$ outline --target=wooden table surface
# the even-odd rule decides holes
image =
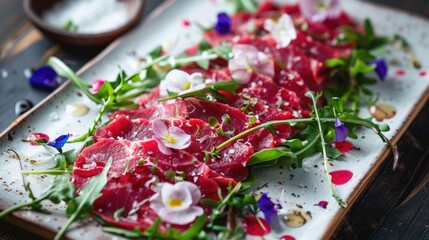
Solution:
[[[429,239],[429,172],[429,128],[427,124],[429,117],[429,102],[424,107],[400,141],[398,147],[400,154],[400,165],[396,171],[392,172],[391,159],[387,160],[375,175],[373,181],[354,205],[349,209],[349,213],[337,230],[335,239]],[[27,21],[22,10],[22,1],[12,0],[0,0],[0,82],[2,86],[0,90],[1,101],[0,108],[0,133],[17,117],[14,112],[14,106],[17,101],[26,99],[36,104],[51,92],[33,88],[28,84],[26,75],[31,69],[39,66],[50,56],[54,55],[62,59],[75,70],[78,69],[95,56],[97,52],[84,54],[67,52],[54,42],[45,38]],[[373,2],[383,4],[417,14],[429,18],[429,0],[369,0]],[[0,220],[0,239],[40,239],[39,237],[25,231],[25,226],[15,226]],[[145,16],[163,1],[148,1]]]

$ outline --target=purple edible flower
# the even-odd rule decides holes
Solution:
[[[278,215],[277,209],[275,208],[275,204],[269,199],[266,193],[263,193],[262,195],[257,202],[258,207],[263,213],[266,221],[270,224],[271,224],[271,220]]]
[[[217,22],[215,26],[214,27],[215,31],[220,34],[227,34],[230,32],[231,28],[231,19],[228,14],[222,12],[217,15]]]
[[[57,138],[53,141],[49,141],[47,145],[51,146],[57,149],[61,149],[65,144],[69,138],[71,136],[68,134],[64,135],[62,135]]]
[[[34,86],[39,87],[52,89],[57,87],[58,86],[58,82],[57,81],[58,75],[53,68],[52,68],[48,66],[42,66],[33,72],[29,79],[29,83]]]
[[[387,75],[388,69],[388,67],[385,59],[383,58],[378,58],[378,59],[371,61],[367,62],[367,64],[371,65],[375,65],[375,72],[378,76],[380,80],[384,81]]]
[[[299,0],[299,4],[301,12],[307,19],[313,22],[322,22],[328,19],[334,19],[339,17],[342,11],[341,6],[339,0]]]
[[[336,117],[335,124],[335,142],[344,142],[347,137],[349,132],[346,126],[337,118]]]

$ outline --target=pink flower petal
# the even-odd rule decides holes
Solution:
[[[172,154],[172,150],[168,147],[166,146],[162,140],[162,139],[159,138],[154,136],[154,138],[158,144],[158,148],[160,151],[162,153],[166,155],[170,155]]]
[[[187,209],[180,211],[172,211],[166,208],[161,209],[161,211],[157,213],[161,218],[164,221],[173,224],[181,225],[185,225],[190,223],[194,221],[196,217],[201,216],[204,212],[202,208],[196,206],[192,206]]]
[[[96,94],[99,90],[104,84],[105,82],[105,80],[96,80],[91,84],[91,88],[89,90],[92,94]]]
[[[159,119],[155,119],[152,124],[152,130],[155,137],[160,138],[164,135],[169,133],[166,125],[163,121]]]
[[[182,182],[176,183],[177,188],[178,187],[187,189],[190,193],[192,197],[192,204],[194,205],[198,204],[201,198],[201,192],[199,188],[194,184],[189,182],[183,181],[185,182]]]
[[[342,9],[341,5],[339,0],[300,0],[299,3],[301,13],[309,20],[313,22],[322,22],[329,18],[330,19],[334,19],[339,17],[341,13]],[[324,7],[320,7],[320,5],[324,5]]]

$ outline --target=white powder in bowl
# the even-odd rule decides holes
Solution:
[[[44,21],[53,26],[60,28],[65,28],[65,26],[68,22],[72,22],[73,25],[77,27],[75,31],[79,33],[92,33],[90,34],[106,32],[113,30],[123,25],[128,21],[129,13],[127,6],[124,1],[116,0],[63,0],[55,5],[52,9],[47,10],[42,17]]]

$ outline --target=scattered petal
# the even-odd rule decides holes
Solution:
[[[347,170],[337,170],[339,171],[334,171],[329,173],[331,176],[331,180],[334,185],[343,185],[349,182],[351,179],[353,175],[353,174],[351,171]]]
[[[182,21],[182,25],[185,27],[189,27],[191,24],[191,22],[187,19],[183,19]]]
[[[41,143],[45,144],[49,142],[49,136],[46,134],[37,132],[33,132],[35,133],[31,133],[28,137],[27,135],[26,141],[30,143],[30,144],[34,146],[39,145],[41,145]]]
[[[262,195],[257,202],[258,207],[263,213],[266,221],[270,224],[272,223],[272,219],[276,217],[277,217],[278,213],[274,203],[268,197],[266,193],[263,193]]]
[[[395,74],[399,76],[401,76],[405,75],[405,70],[399,69],[395,71]]]
[[[98,79],[100,80],[96,80],[91,84],[91,88],[89,90],[92,94],[96,94],[103,85],[104,85],[105,81],[106,80],[102,80]]]
[[[335,124],[335,142],[344,142],[347,137],[349,132],[346,126],[337,118],[336,117]]]
[[[34,86],[39,87],[52,89],[57,87],[58,85],[58,80],[57,82],[58,75],[53,68],[52,68],[48,66],[43,66],[33,72],[29,79],[29,83]]]
[[[419,74],[420,77],[423,77],[427,75],[427,72],[425,71],[420,71]]]
[[[328,19],[334,19],[338,18],[341,14],[342,8],[339,0],[300,0],[299,5],[301,13],[309,20],[313,22],[322,22]]]
[[[231,28],[231,19],[228,14],[227,14],[223,12],[217,15],[217,21],[214,27],[215,31],[220,34],[227,34],[230,32]]]
[[[318,206],[325,209],[327,208],[328,202],[326,201],[321,201],[317,204],[314,205],[317,206]]]
[[[334,145],[335,143],[335,148],[343,154],[347,153],[348,152],[353,148],[353,144],[349,141],[344,141],[342,142],[335,142]]]
[[[247,234],[254,236],[264,236],[270,233],[271,232],[271,228],[269,224],[263,219],[255,216],[249,216],[242,220],[242,225],[245,230]]]
[[[277,47],[281,48],[285,48],[289,45],[291,41],[297,38],[297,33],[293,22],[291,17],[287,14],[282,14],[280,18],[279,18],[276,23],[275,21],[271,19],[267,19],[264,23],[264,29],[268,31],[271,35],[277,42]]]
[[[375,70],[374,70],[377,75],[378,76],[380,80],[384,81],[387,75],[388,71],[388,66],[386,60],[383,58],[379,58],[373,61],[369,61],[368,64],[373,65],[375,65]]]
[[[185,225],[190,223],[195,220],[196,217],[201,216],[204,212],[202,208],[196,205],[198,204],[201,198],[201,191],[196,185],[190,182],[180,182],[175,184],[165,183],[159,183],[152,188],[156,193],[150,198],[150,206],[160,217],[163,221],[174,224]]]
[[[283,235],[285,236],[281,236],[280,239],[281,240],[296,240],[293,236],[287,235]]]

